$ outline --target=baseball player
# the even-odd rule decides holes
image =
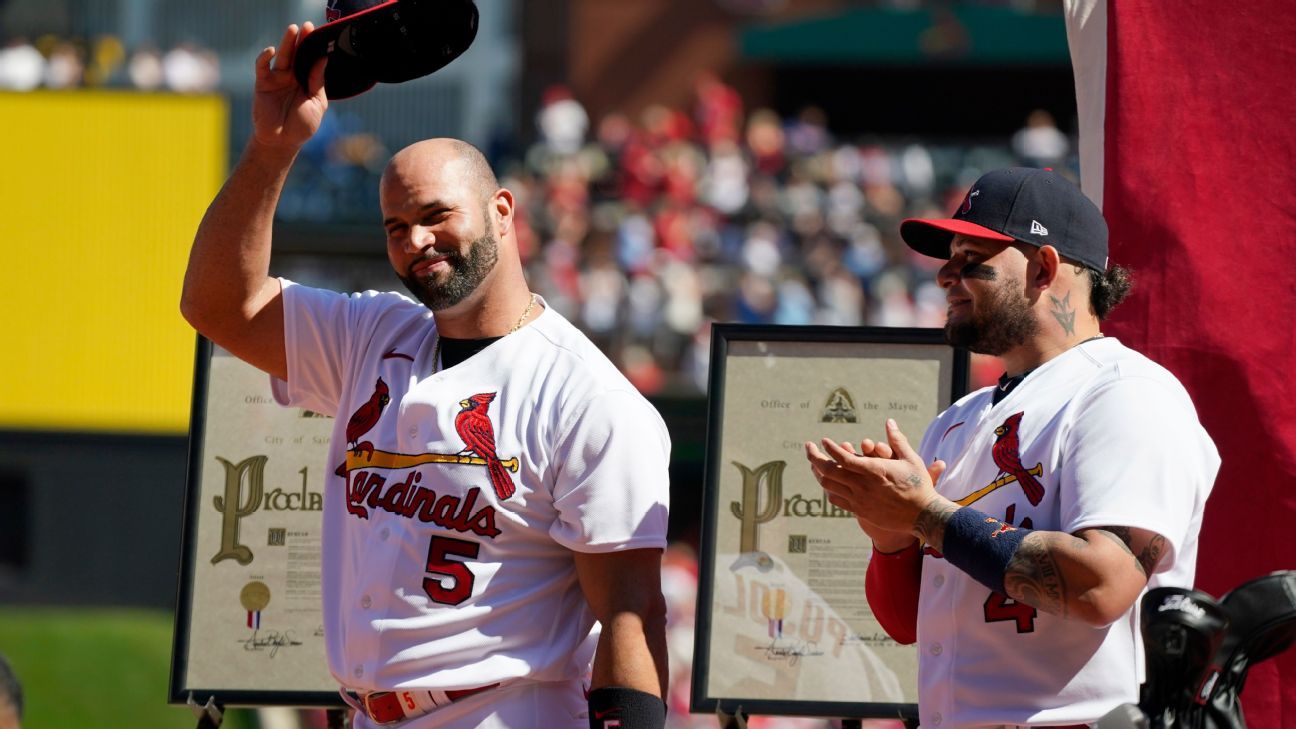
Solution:
[[[21,729],[21,722],[23,711],[23,693],[21,684],[3,654],[0,654],[0,729]]]
[[[665,715],[666,654],[660,564],[667,522],[669,437],[658,413],[583,335],[528,288],[518,256],[513,195],[499,186],[482,154],[463,141],[440,139],[417,143],[394,155],[382,178],[380,196],[389,260],[412,296],[371,291],[347,296],[268,276],[271,221],[287,173],[300,146],[317,130],[327,105],[320,61],[303,92],[291,74],[298,29],[290,25],[277,50],[269,47],[257,58],[253,138],[198,229],[185,282],[182,311],[202,334],[273,376],[275,396],[283,403],[336,416],[325,485],[322,592],[328,661],[361,727],[662,727]]]
[[[1192,586],[1202,511],[1221,461],[1182,385],[1165,369],[1100,332],[1100,322],[1129,290],[1128,273],[1107,263],[1107,227],[1098,209],[1076,187],[1051,171],[1017,168],[990,172],[975,182],[952,220],[905,220],[900,230],[909,247],[947,261],[936,275],[948,298],[948,343],[1001,358],[1007,371],[998,383],[960,399],[929,426],[917,452],[890,419],[883,442],[806,444],[811,467],[834,503],[853,512],[875,544],[866,579],[867,596],[877,619],[896,641],[919,644],[919,717],[923,727],[1087,726],[1119,704],[1138,700],[1142,652],[1134,605],[1148,586]]]

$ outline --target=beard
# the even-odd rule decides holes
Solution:
[[[422,276],[413,277],[397,274],[401,281],[415,298],[433,311],[439,311],[459,304],[476,290],[493,269],[498,259],[498,241],[488,232],[470,244],[467,255],[462,255],[457,252],[447,254],[446,262],[450,265],[450,271],[439,279],[437,274],[432,273]]]
[[[1034,337],[1038,331],[1038,323],[1027,299],[1005,285],[994,288],[983,307],[973,307],[968,319],[960,322],[947,322],[944,328],[945,339],[951,346],[965,348],[974,353],[999,356]]]

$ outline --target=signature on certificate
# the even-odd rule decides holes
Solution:
[[[884,633],[876,630],[868,634],[853,632],[848,633],[840,640],[839,645],[857,644],[874,645],[888,645],[895,644],[894,640]]]
[[[780,660],[787,661],[789,667],[795,667],[803,657],[823,656],[823,651],[819,650],[816,642],[796,641],[782,643],[778,640],[774,640],[763,648],[767,660]]]
[[[249,637],[240,641],[244,646],[244,650],[257,652],[268,651],[268,657],[273,659],[280,649],[302,645],[302,642],[294,639],[292,631],[262,631],[256,630]]]

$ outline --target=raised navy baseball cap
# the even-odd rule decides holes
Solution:
[[[321,57],[328,56],[325,74],[325,90],[328,99],[343,99],[363,93],[379,82],[398,83],[433,73],[448,64],[464,52],[474,40],[478,26],[478,10],[472,0],[327,0],[326,22],[305,36],[296,52],[294,70],[300,85],[307,89],[310,70]]]
[[[1072,183],[1049,169],[1008,168],[987,172],[972,185],[959,208],[950,219],[908,219],[902,222],[900,232],[906,244],[919,253],[942,259],[950,258],[950,244],[955,234],[1002,241],[1017,241],[1038,247],[1051,244],[1062,256],[1100,272],[1105,272],[1108,264],[1108,227],[1098,207]]]

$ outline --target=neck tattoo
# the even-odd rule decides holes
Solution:
[[[521,328],[531,314],[537,302],[537,294],[531,293],[528,305],[518,320],[508,332],[503,336],[507,336],[516,332]],[[433,360],[433,373],[441,370],[441,352],[442,340],[438,331],[434,345]]]

